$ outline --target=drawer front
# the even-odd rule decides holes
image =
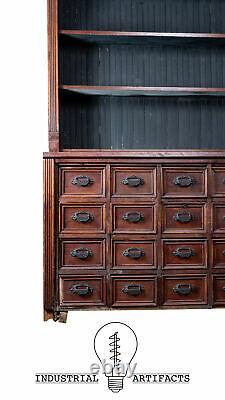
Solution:
[[[67,205],[61,205],[61,216],[60,220],[61,232],[65,232],[69,233],[78,232],[82,233],[85,232],[105,232],[105,206],[103,205],[96,206],[90,205],[82,205],[77,206]]]
[[[61,259],[60,266],[63,268],[71,268],[87,269],[92,268],[105,269],[105,240],[82,240],[84,241],[78,240],[63,240],[61,243]]]
[[[170,197],[201,197],[207,195],[207,170],[203,168],[163,168],[163,195]]]
[[[163,305],[206,305],[208,302],[208,289],[207,276],[202,275],[200,276],[190,276],[182,277],[184,276],[176,277],[168,277],[170,276],[163,277]]]
[[[60,291],[60,306],[72,307],[82,305],[106,305],[106,286],[105,277],[90,277],[80,276],[78,277],[60,277],[60,283],[59,281]]]
[[[141,206],[131,205],[127,206],[119,205],[114,205],[112,208],[112,221],[113,231],[117,233],[152,233],[156,232],[156,211],[154,205],[145,205]]]
[[[190,268],[207,268],[207,241],[205,240],[200,241],[188,240],[183,241],[171,240],[164,240],[163,243],[163,269]]]
[[[213,196],[225,196],[225,168],[212,168],[212,173],[213,175],[212,180],[212,184]]]
[[[122,269],[155,269],[157,264],[156,265],[156,260],[155,241],[113,241],[113,268]]]
[[[60,170],[60,195],[79,196],[105,196],[105,168],[89,168],[67,167],[61,167]]]
[[[213,229],[215,233],[225,233],[225,205],[218,204],[214,204],[213,209]]]
[[[153,196],[155,196],[156,192],[156,170],[153,168],[138,168],[134,167],[128,168],[118,168],[112,168],[112,196],[125,197]]]
[[[216,268],[225,268],[225,240],[214,240],[213,243],[213,267]]]
[[[143,277],[139,278],[134,276],[129,276],[127,277],[111,277],[111,304],[113,307],[134,306],[157,306],[157,277]]]
[[[167,204],[163,206],[163,232],[170,233],[177,232],[181,233],[185,232],[190,233],[199,233],[206,232],[206,204],[186,205],[186,206],[171,204]]]
[[[214,305],[225,305],[225,275],[221,276],[217,275],[219,276],[214,275],[216,276],[213,276],[213,289]]]

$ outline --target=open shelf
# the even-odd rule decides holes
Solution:
[[[84,95],[105,96],[205,96],[203,95],[212,96],[225,96],[225,88],[209,88],[177,87],[140,87],[118,86],[89,86],[67,85],[60,85],[60,89],[62,90]]]
[[[115,43],[128,44],[139,43],[162,44],[186,44],[194,43],[205,44],[215,44],[213,43],[224,45],[225,41],[225,34],[199,33],[182,33],[150,32],[135,32],[113,31],[79,30],[59,30],[59,35],[70,37],[76,40],[89,43]]]

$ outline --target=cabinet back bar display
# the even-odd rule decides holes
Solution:
[[[225,307],[225,45],[225,0],[48,0],[49,122],[49,152],[44,154],[44,319],[66,322],[68,310],[199,308]]]

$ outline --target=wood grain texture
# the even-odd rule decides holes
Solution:
[[[44,160],[44,300],[45,318],[49,319],[47,315],[53,313],[54,301],[54,292],[55,286],[54,282],[55,262],[55,198],[56,191],[55,190],[55,164],[53,159]]]
[[[59,116],[58,93],[58,0],[48,0],[48,77],[49,81],[48,94],[48,109],[49,117],[48,121],[49,131],[49,151],[59,151]]]

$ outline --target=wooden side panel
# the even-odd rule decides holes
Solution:
[[[55,258],[55,193],[55,166],[54,159],[45,159],[44,162],[44,300],[45,320],[46,320],[52,317],[51,313],[53,312],[54,300],[54,280]]]
[[[48,97],[48,107],[49,123],[48,121],[49,129],[49,151],[59,151],[59,117],[58,94],[58,0],[48,0],[48,76],[49,80]]]

